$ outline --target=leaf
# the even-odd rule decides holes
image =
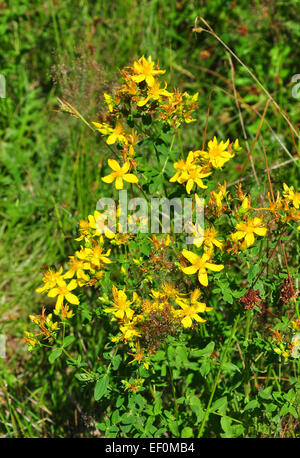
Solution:
[[[245,405],[244,411],[251,410],[252,410],[259,407],[260,406],[259,402],[255,399],[250,401],[249,401],[246,406]]]
[[[203,361],[200,368],[200,372],[203,377],[204,377],[210,372],[211,366],[210,360],[207,360],[207,359]]]
[[[118,412],[118,410],[115,410],[112,415],[111,417],[111,421],[113,425],[115,425],[120,422],[119,410]]]
[[[265,388],[264,390],[260,390],[259,392],[259,396],[263,399],[271,399],[272,397],[271,393],[272,389],[272,386]]]
[[[230,362],[227,362],[223,364],[223,368],[227,371],[230,372],[234,372],[236,371],[241,372],[238,366]]]
[[[124,401],[124,397],[123,397],[120,395],[119,395],[116,402],[116,407],[118,408],[123,405]]]
[[[219,410],[226,405],[227,405],[227,397],[225,396],[220,398],[214,402],[211,408],[211,411],[215,411]]]
[[[118,369],[120,364],[122,360],[122,357],[119,355],[117,355],[113,357],[112,362],[112,368],[114,371]]]
[[[271,413],[277,410],[278,408],[278,406],[276,404],[272,403],[265,403],[264,406],[265,411],[269,413]]]
[[[214,342],[210,342],[207,346],[202,349],[198,350],[192,350],[191,356],[194,357],[203,357],[207,358],[210,357],[214,349],[215,345],[215,343]]]
[[[231,421],[230,419],[226,417],[222,417],[221,420],[221,425],[223,430],[226,434],[226,435],[230,437],[232,433],[232,428]]]
[[[249,269],[248,275],[247,278],[248,283],[251,284],[252,282],[257,276],[261,269],[260,264],[252,264]]]
[[[108,384],[109,384],[109,378],[108,374],[105,374],[101,379],[97,380],[96,385],[95,383],[94,396],[95,400],[98,401],[101,399],[106,392]]]
[[[193,431],[191,427],[184,427],[181,433],[181,438],[188,438],[193,437]]]
[[[178,436],[178,430],[177,425],[173,418],[172,420],[168,422],[169,427],[172,434],[176,437]]]
[[[289,409],[289,413],[291,413],[294,417],[294,418],[298,419],[299,417],[299,416],[294,406],[290,405],[288,411]]]
[[[205,414],[203,409],[201,403],[200,399],[196,396],[195,395],[191,397],[189,403],[192,411],[196,414],[197,418],[197,423],[202,420],[203,420]]]
[[[159,415],[162,411],[162,404],[161,399],[159,396],[155,401],[154,407],[153,409],[154,415]]]
[[[72,343],[73,343],[73,342],[75,339],[74,335],[71,335],[67,336],[64,340],[63,346],[66,347]]]
[[[84,373],[79,373],[75,374],[75,377],[80,381],[88,381],[93,380],[93,379],[92,375],[90,375],[86,373],[82,372]]]
[[[58,348],[54,350],[53,350],[49,356],[49,358],[48,358],[50,363],[52,364],[57,358],[59,358],[62,353],[62,348]]]

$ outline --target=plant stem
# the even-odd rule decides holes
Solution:
[[[249,399],[250,387],[249,372],[250,374],[250,367],[248,359],[245,359],[245,382],[244,384],[245,400],[246,403]],[[246,324],[245,337],[245,341],[246,343],[249,339],[249,335],[251,322],[252,312],[253,311],[249,310],[247,312]]]
[[[208,420],[210,414],[210,410],[211,406],[217,386],[218,384],[222,369],[226,359],[228,350],[232,340],[235,334],[240,317],[239,313],[235,321],[229,338],[227,342],[223,353],[218,372],[217,373],[213,386],[207,407],[204,418],[202,423],[198,434],[198,438],[202,437],[202,434],[204,430],[206,423]]]
[[[170,375],[171,384],[173,396],[174,406],[174,412],[176,420],[177,426],[177,430],[179,433],[178,424],[178,406],[177,402],[176,393],[173,376],[173,373],[169,358],[168,349],[166,350],[168,365],[168,367]]]

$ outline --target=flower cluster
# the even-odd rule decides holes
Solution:
[[[95,315],[109,324],[111,342],[122,349],[127,345],[124,359],[130,359],[129,364],[142,364],[148,370],[152,354],[172,335],[192,330],[205,321],[211,307],[214,283],[228,272],[232,264],[238,265],[240,255],[247,253],[259,238],[261,240],[272,232],[270,221],[279,231],[300,220],[300,193],[284,184],[282,193],[268,195],[268,204],[260,209],[253,206],[251,196],[243,193],[241,184],[230,190],[226,183],[217,183],[215,190],[210,182],[213,172],[220,171],[241,149],[238,140],[219,141],[215,137],[208,142],[205,150],[194,150],[180,155],[173,150],[175,175],[166,171],[169,154],[164,159],[164,166],[155,177],[164,179],[163,187],[166,195],[169,187],[181,197],[190,196],[193,202],[193,218],[200,197],[204,200],[205,228],[192,223],[193,242],[187,248],[181,235],[173,231],[165,237],[144,233],[128,233],[122,230],[121,209],[117,208],[118,221],[109,224],[106,213],[97,210],[79,223],[78,247],[64,268],[50,269],[43,274],[43,286],[35,290],[56,301],[48,314],[49,304],[44,304],[42,314],[29,317],[40,330],[35,334],[27,332],[25,338],[31,351],[36,346],[53,345],[61,331],[65,334],[65,325],[76,313],[76,309],[88,307],[83,290],[87,291]],[[92,123],[101,134],[116,159],[107,158],[110,174],[103,173],[102,181],[118,190],[122,190],[129,182],[133,198],[149,192],[153,171],[153,150],[137,153],[140,146],[153,142],[155,152],[162,142],[158,132],[168,128],[173,133],[184,123],[195,121],[193,114],[197,107],[197,94],[191,95],[175,90],[169,93],[166,82],[158,81],[165,72],[152,59],[143,57],[121,71],[122,84],[110,94],[104,94],[107,111],[105,119]],[[258,303],[256,292],[249,287],[250,296],[247,292],[241,302],[249,312]],[[127,216],[127,223],[138,223],[140,228],[144,227],[145,219],[135,214]],[[280,340],[276,351],[284,356],[292,354]],[[167,149],[172,151],[174,136]],[[294,354],[298,343],[291,343]],[[299,330],[299,323],[295,321],[294,329]],[[159,156],[156,163],[161,168]]]

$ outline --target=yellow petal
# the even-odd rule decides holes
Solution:
[[[196,254],[188,250],[184,249],[182,251],[182,255],[189,261],[193,264],[198,260],[199,256]]]
[[[127,160],[122,167],[122,171],[125,175],[127,173],[130,167],[130,162]]]
[[[112,159],[108,159],[108,164],[111,169],[115,171],[119,171],[121,168],[119,164],[116,160]]]
[[[117,190],[119,190],[123,189],[123,181],[121,177],[117,177],[115,182],[115,186]]]
[[[111,174],[104,177],[102,177],[102,181],[106,183],[112,183],[114,181],[115,177],[115,173],[111,173]]]
[[[247,247],[248,247],[254,244],[255,238],[253,234],[254,233],[249,233],[245,236],[245,240]]]
[[[205,267],[210,270],[217,272],[221,271],[224,267],[224,265],[219,265],[211,263],[205,263]]]
[[[68,285],[67,287],[68,291],[72,291],[73,290],[77,287],[77,283],[75,279],[73,279]]]
[[[199,270],[198,275],[198,279],[201,285],[202,284],[203,286],[207,286],[208,284],[208,280],[207,273],[205,272],[200,272]]]
[[[191,188],[192,190],[194,184],[194,180],[193,179],[189,179],[186,185],[186,190],[189,195],[191,191]]]
[[[74,294],[70,293],[68,293],[67,295],[66,293],[66,297],[65,295],[67,301],[74,305],[78,305],[79,304],[79,300],[78,299]]]
[[[260,236],[265,236],[267,232],[267,228],[263,227],[261,228],[256,228],[254,229],[254,233]]]
[[[183,327],[188,328],[186,327],[191,327],[192,323],[192,322],[191,318],[187,316],[188,317],[184,317],[181,321],[181,322],[183,326]]]
[[[57,296],[59,292],[58,288],[54,288],[50,290],[47,295],[49,296],[47,297],[53,297]]]
[[[138,178],[133,174],[125,174],[123,177],[124,180],[130,183],[138,183]]]
[[[185,274],[190,275],[195,274],[197,271],[198,270],[197,267],[193,266],[188,266],[190,267],[186,267],[182,268],[182,270]]]

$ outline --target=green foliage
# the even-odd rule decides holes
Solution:
[[[258,276],[277,242],[262,242],[251,249],[251,255],[243,259],[234,277],[219,278],[213,291],[215,299],[211,319],[190,337],[184,332],[156,352],[150,372],[141,366],[124,366],[107,341],[110,329],[99,323],[99,305],[92,296],[82,302],[66,337],[55,348],[27,355],[22,332],[29,329],[27,313],[38,313],[43,305],[51,312],[51,301],[35,293],[42,269],[65,261],[76,247],[74,240],[78,221],[94,210],[95,204],[105,185],[100,181],[107,152],[103,143],[75,119],[58,112],[57,96],[71,103],[89,120],[105,110],[101,94],[113,86],[115,70],[143,54],[153,56],[167,72],[170,83],[184,91],[199,92],[199,122],[184,131],[178,143],[192,149],[201,144],[205,128],[209,95],[211,99],[206,138],[243,137],[232,87],[232,75],[227,54],[219,42],[207,33],[192,33],[196,18],[202,16],[271,93],[295,125],[299,118],[299,101],[291,98],[291,77],[299,72],[299,13],[297,2],[257,2],[135,1],[73,1],[11,0],[1,4],[1,38],[0,73],[6,77],[7,97],[0,100],[0,233],[1,309],[0,332],[7,336],[7,358],[0,361],[0,434],[5,437],[196,437],[201,428],[203,437],[299,437],[299,359],[288,360],[273,353],[270,342],[270,326],[284,335],[289,332],[287,317],[295,314],[294,302],[283,304],[279,299],[279,285],[289,276],[280,250],[276,262],[282,270],[278,273],[271,264],[255,284],[268,308],[265,314],[258,308],[246,312],[238,301]],[[277,189],[286,181],[297,188],[299,181],[297,162],[284,163],[299,155],[288,125],[276,110],[269,107],[262,132],[268,158],[273,186]],[[253,143],[267,97],[257,86],[247,71],[234,60],[235,82],[249,145]],[[147,190],[151,195],[164,196],[164,184],[172,175],[174,158],[170,152],[173,130],[166,130],[155,143],[160,159],[151,166],[142,163],[140,170],[148,179]],[[258,141],[252,153],[258,183],[249,162],[243,174],[245,187],[256,198],[265,193],[268,183],[262,147]],[[290,276],[296,277],[295,231],[283,240],[288,257]],[[149,246],[141,239],[130,242],[129,248],[142,261],[149,256]],[[239,179],[246,155],[226,170],[226,181],[230,184]],[[110,294],[111,278],[103,277],[103,297]],[[234,337],[231,333],[236,316],[241,313]],[[121,264],[128,270],[128,260],[125,252]],[[136,285],[130,278],[127,285],[129,291]],[[149,127],[149,118],[144,117],[143,124]],[[152,286],[142,283],[141,288]]]

